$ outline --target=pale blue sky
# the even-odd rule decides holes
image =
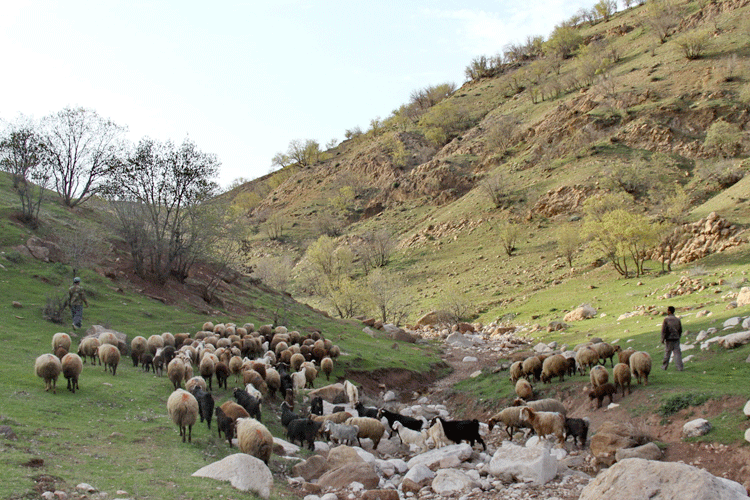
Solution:
[[[590,8],[595,0],[466,0],[388,1],[290,0],[197,2],[193,1],[37,1],[4,2],[0,7],[0,46],[3,52],[3,76],[0,82],[0,119],[11,120],[20,113],[39,118],[68,106],[84,106],[129,128],[128,138],[136,143],[143,136],[180,143],[188,135],[203,151],[216,154],[222,163],[219,181],[224,187],[237,177],[255,178],[268,173],[274,154],[285,150],[292,139],[316,139],[322,146],[333,138],[343,140],[345,130],[359,125],[365,131],[373,117],[385,117],[407,101],[412,90],[445,82],[464,83],[464,69],[474,56],[498,54],[508,42],[522,42],[527,35],[549,35],[554,26],[583,7]]]

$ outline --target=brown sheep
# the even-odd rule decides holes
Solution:
[[[247,454],[255,457],[261,460],[268,466],[273,448],[273,436],[263,424],[252,418],[239,418],[236,422],[236,432],[240,451]]]
[[[613,377],[615,388],[620,387],[622,391],[623,398],[625,394],[625,388],[627,385],[628,394],[632,393],[631,392],[631,374],[630,369],[628,365],[623,363],[619,363],[615,365],[613,372]]]
[[[181,358],[176,357],[170,361],[167,367],[168,377],[173,384],[175,390],[182,388],[182,382],[185,376],[185,366]]]
[[[567,410],[560,400],[552,398],[547,398],[535,401],[526,402],[525,400],[518,398],[512,402],[513,407],[522,406],[527,406],[536,411],[554,412],[562,414],[563,416],[567,415]]]
[[[605,342],[601,342],[593,345],[592,347],[596,350],[599,356],[601,364],[604,365],[607,359],[609,359],[611,363],[612,367],[614,367],[614,363],[613,358],[615,354],[621,351],[621,346],[613,346]]]
[[[209,354],[204,355],[200,362],[199,367],[199,371],[200,375],[206,380],[208,384],[209,390],[212,390],[212,381],[215,371],[215,366],[218,360],[215,356],[209,353]]]
[[[327,381],[330,381],[330,374],[332,373],[333,369],[333,362],[331,358],[329,357],[324,357],[321,361],[321,369],[326,376]]]
[[[593,387],[597,387],[602,385],[608,382],[609,378],[609,374],[605,367],[601,365],[598,365],[591,368],[590,373],[590,380]]]
[[[639,385],[643,379],[644,386],[648,384],[648,377],[650,373],[652,364],[650,355],[647,352],[640,351],[633,353],[630,357],[629,362],[632,373],[637,379]]]
[[[62,366],[60,360],[52,354],[43,354],[35,359],[35,371],[36,375],[44,380],[45,384],[45,391],[52,389],[54,395],[56,392],[56,381],[62,371]]]
[[[615,386],[611,383],[606,383],[595,388],[589,393],[589,397],[592,401],[597,398],[597,408],[601,408],[603,398],[608,395],[610,403],[613,403],[613,395],[617,393]]]
[[[577,351],[575,359],[579,369],[581,375],[585,375],[586,369],[598,363],[599,355],[597,351],[593,348],[589,346],[583,346]]]
[[[267,388],[270,394],[271,398],[275,398],[276,393],[280,390],[281,386],[280,374],[276,369],[272,368],[266,368],[266,378],[265,380]]]
[[[517,382],[515,386],[515,390],[516,394],[519,398],[527,399],[531,399],[533,396],[533,389],[531,385],[525,378],[520,378]]]
[[[542,372],[542,361],[536,356],[532,356],[523,361],[522,367],[524,376],[530,380],[533,376],[534,381],[540,381],[540,377]]]
[[[187,437],[188,442],[191,442],[192,432],[192,427],[197,420],[199,413],[199,406],[195,397],[188,392],[182,389],[178,389],[169,396],[167,403],[168,412],[171,419],[179,428],[183,443],[184,443]]]
[[[82,362],[85,363],[86,357],[90,357],[92,365],[95,364],[95,361],[98,357],[98,349],[100,345],[98,338],[92,337],[87,337],[82,339],[79,345],[78,351],[78,355],[82,358]],[[101,361],[99,358],[99,365],[101,365]]]
[[[624,364],[629,365],[629,359],[631,355],[635,352],[637,352],[631,347],[628,348],[619,352],[618,353],[618,357],[619,363],[623,363]]]
[[[302,354],[296,353],[291,356],[290,361],[290,365],[291,371],[295,372],[300,370],[301,365],[305,362],[305,358]]]
[[[142,336],[135,336],[131,341],[131,358],[133,362],[133,366],[137,367],[141,356],[147,349],[147,339]]]
[[[61,359],[62,371],[63,375],[67,380],[67,388],[73,393],[79,388],[78,379],[82,371],[82,359],[76,354],[72,353],[68,353]]]
[[[541,438],[545,437],[549,434],[554,434],[557,438],[559,446],[562,446],[564,442],[565,418],[561,413],[551,412],[534,411],[531,407],[526,406],[521,408],[520,414],[521,418],[529,422],[537,435]]]
[[[116,375],[116,370],[119,364],[120,358],[120,350],[114,345],[105,343],[100,346],[98,352],[98,356],[104,365],[105,373],[109,366],[109,368],[113,376]]]
[[[564,381],[564,377],[568,370],[568,361],[562,354],[555,354],[545,359],[542,367],[541,378],[542,382],[546,383],[550,382],[553,377],[558,376],[561,382]]]
[[[68,352],[70,351],[71,343],[71,338],[67,333],[63,332],[58,332],[53,335],[51,345],[52,343],[52,351],[53,353],[57,352],[58,348],[62,347]]]
[[[510,381],[515,384],[523,375],[522,361],[515,361],[511,366],[509,370],[510,376]]]

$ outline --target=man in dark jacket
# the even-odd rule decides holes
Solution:
[[[89,306],[85,294],[85,292],[80,283],[81,279],[78,277],[74,277],[73,284],[69,289],[69,294],[67,302],[70,307],[74,329],[81,328],[82,324],[83,309],[84,305]]]
[[[674,353],[674,358],[677,371],[683,371],[683,366],[680,347],[680,340],[682,333],[682,329],[681,320],[675,316],[675,307],[669,306],[667,310],[667,315],[662,324],[661,337],[661,342],[665,344],[665,353],[662,365],[662,369],[666,370],[672,353]]]

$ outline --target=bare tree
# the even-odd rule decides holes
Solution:
[[[95,262],[97,257],[105,254],[105,244],[100,235],[96,232],[79,224],[75,224],[68,230],[64,230],[59,234],[58,243],[63,253],[65,261],[72,269],[72,275],[77,277],[80,269],[89,267]]]
[[[506,220],[498,226],[498,238],[503,248],[508,256],[512,256],[516,248],[516,243],[520,235],[520,225],[511,220]]]
[[[502,208],[509,202],[509,189],[503,175],[499,172],[492,175],[487,176],[480,181],[479,186],[480,190],[488,197],[493,204],[495,208]]]
[[[54,179],[54,187],[67,207],[73,207],[85,201],[99,192],[101,185],[110,165],[116,160],[121,153],[120,139],[125,129],[108,120],[101,117],[94,111],[83,108],[66,108],[56,114],[46,117],[43,121],[44,126],[43,139],[45,150],[45,161],[50,165]]]
[[[388,264],[396,244],[396,242],[391,232],[386,229],[381,229],[376,231],[363,234],[361,243],[356,247],[355,252],[366,275],[373,269],[377,268],[384,267]]]
[[[403,282],[396,276],[382,269],[378,269],[369,275],[367,279],[367,288],[370,303],[377,312],[377,314],[384,323],[390,320],[397,325],[406,317],[408,307],[408,301],[403,293]]]

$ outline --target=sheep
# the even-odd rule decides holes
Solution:
[[[239,381],[241,375],[243,363],[241,356],[232,356],[229,362],[228,367],[230,374],[235,375],[235,381]]]
[[[581,375],[585,375],[586,369],[598,363],[599,356],[596,350],[589,346],[583,346],[577,351],[575,359],[580,371]]]
[[[237,401],[248,413],[252,417],[261,422],[261,405],[260,401],[242,389],[234,388],[233,395]]]
[[[62,365],[60,359],[52,354],[43,354],[35,359],[35,371],[36,375],[44,380],[45,384],[45,391],[52,389],[53,394],[56,394],[56,381],[62,371]]]
[[[142,370],[147,372],[152,370],[156,373],[153,363],[153,355],[149,352],[143,352],[140,357],[140,361],[142,368]],[[101,365],[101,359],[100,362]]]
[[[634,352],[630,357],[629,362],[632,373],[637,379],[639,385],[643,379],[644,385],[648,385],[648,377],[650,373],[652,364],[650,355],[646,352],[642,351]]]
[[[394,426],[395,422],[399,422],[409,429],[417,431],[422,429],[424,422],[419,419],[386,410],[385,407],[379,410],[377,417],[379,420],[385,417],[391,429],[395,430]]]
[[[307,381],[305,373],[305,369],[300,369],[300,371],[291,374],[293,385],[294,391],[298,392],[306,387]]]
[[[185,366],[181,358],[175,358],[170,361],[167,367],[168,378],[172,382],[174,386],[174,391],[182,387],[182,382],[184,378]]]
[[[266,427],[261,423],[251,418],[239,418],[236,423],[236,430],[238,441],[238,446],[241,452],[255,457],[261,460],[268,466],[273,447],[273,437]]]
[[[199,407],[200,422],[206,421],[208,429],[210,430],[211,421],[213,416],[215,403],[212,395],[199,385],[195,383],[189,391],[197,400]]]
[[[417,447],[420,453],[422,453],[428,449],[426,444],[427,434],[425,431],[418,431],[406,427],[399,421],[395,421],[392,427],[393,431],[397,433],[402,443],[410,447],[413,445]]]
[[[223,432],[228,442],[230,448],[232,448],[232,444],[231,441],[234,434],[235,422],[232,418],[228,417],[220,407],[216,407],[215,412],[217,423],[217,429],[219,438],[221,438],[222,431]]]
[[[279,372],[275,369],[270,367],[266,369],[266,375],[265,380],[269,394],[272,399],[275,399],[276,393],[280,390],[281,386],[281,381]]]
[[[568,371],[569,368],[568,361],[562,354],[555,354],[545,359],[542,365],[542,370],[540,378],[542,382],[546,383],[550,382],[553,377],[558,376],[561,382],[564,382],[564,377]]]
[[[264,362],[260,361],[253,361],[251,366],[253,370],[255,370],[265,381],[267,374],[267,366]]]
[[[428,438],[432,441],[436,448],[441,448],[450,444],[449,441],[445,435],[444,430],[440,421],[436,421],[426,430]]]
[[[357,405],[359,402],[359,395],[358,388],[353,383],[348,380],[346,380],[343,385],[344,385],[344,391],[347,397],[348,402],[353,405]]]
[[[293,420],[301,418],[300,416],[293,412],[292,409],[286,401],[281,403],[281,423],[283,427],[287,428],[289,423]]]
[[[79,388],[78,379],[82,371],[82,360],[76,353],[68,353],[61,359],[62,371],[63,375],[67,380],[67,388],[73,393]]]
[[[605,367],[601,365],[598,365],[591,368],[590,373],[590,379],[592,387],[597,387],[603,385],[609,381],[609,376],[608,372]]]
[[[613,375],[614,384],[616,388],[620,387],[622,391],[623,398],[625,394],[625,388],[627,385],[628,394],[632,393],[631,392],[631,373],[630,369],[628,365],[623,363],[619,363],[614,366]]]
[[[385,428],[379,420],[373,418],[360,416],[347,419],[344,424],[358,426],[359,430],[357,437],[358,442],[361,448],[361,438],[370,438],[373,442],[373,449],[377,449],[377,448],[382,437],[385,432]]]
[[[195,423],[199,414],[199,406],[195,397],[188,392],[182,389],[176,389],[169,397],[167,403],[167,407],[169,415],[172,420],[179,428],[183,443],[185,442],[187,436],[188,442],[191,442],[192,434],[192,427]]]
[[[530,428],[530,424],[521,418],[521,406],[511,406],[500,411],[490,418],[488,425],[490,431],[499,423],[505,424],[505,430],[510,440],[512,440],[513,435],[519,428]]]
[[[227,380],[230,374],[227,365],[221,361],[215,365],[215,374],[220,390],[223,386],[227,390]]]
[[[522,368],[523,362],[521,361],[515,361],[511,366],[509,371],[510,375],[510,381],[515,384],[523,375],[523,366]]]
[[[338,424],[329,420],[325,422],[323,429],[328,435],[330,440],[337,444],[345,444],[349,446],[354,446],[359,431],[359,427],[355,425]]]
[[[486,445],[479,433],[479,423],[477,419],[469,420],[448,421],[438,416],[433,419],[432,424],[436,421],[440,421],[443,427],[444,432],[447,438],[457,444],[465,440],[467,440],[473,448],[475,441],[483,445],[483,450],[486,450]]]
[[[77,354],[82,358],[82,362],[85,363],[86,357],[90,357],[92,365],[95,364],[95,361],[98,357],[98,349],[100,345],[101,345],[97,337],[86,337],[80,341]],[[101,360],[99,360],[99,365],[101,365]]]
[[[66,351],[70,352],[71,342],[71,338],[67,333],[63,332],[58,332],[53,335],[51,343],[52,347],[52,351],[50,351],[54,353],[59,349],[57,348],[63,347]]]
[[[300,368],[301,370],[304,368],[305,377],[306,383],[306,387],[312,389],[314,386],[314,381],[317,377],[318,372],[313,362],[304,362]]]
[[[628,348],[617,353],[619,362],[624,364],[629,365],[629,359],[631,355],[635,352],[637,352],[631,347]]]
[[[229,444],[230,448],[232,447],[231,442],[236,425],[237,418],[250,418],[249,413],[240,405],[232,401],[226,401],[216,409],[217,420],[217,424],[222,423],[219,427],[219,437],[221,437],[221,432],[224,432]],[[231,420],[231,424],[227,424],[226,420],[219,420],[220,410],[223,416]]]
[[[314,440],[322,425],[322,422],[317,422],[310,419],[299,418],[291,421],[287,427],[287,439],[294,444],[298,439],[300,442],[300,446],[304,446],[304,441],[308,441],[308,447],[310,450],[314,450]]]
[[[147,348],[150,353],[155,356],[158,349],[164,348],[164,343],[163,338],[159,335],[151,335],[147,340]],[[101,342],[101,337],[100,340]]]
[[[154,373],[161,377],[163,369],[164,363],[164,357],[162,353],[162,348],[157,348],[156,352],[153,356],[153,367]]]
[[[527,405],[521,408],[520,414],[521,418],[528,421],[531,425],[534,431],[540,438],[544,438],[549,434],[554,434],[557,438],[559,446],[562,446],[564,442],[565,417],[559,413],[551,412],[536,411]]]
[[[147,339],[142,336],[135,336],[131,341],[130,348],[131,346],[131,357],[134,367],[137,367],[141,356],[147,349]]]
[[[576,445],[580,441],[579,447],[583,447],[586,444],[589,427],[589,422],[587,419],[575,418],[565,418],[565,441],[571,434],[574,438],[574,442]]]
[[[292,371],[296,372],[300,370],[301,365],[305,362],[305,358],[302,354],[296,353],[291,356],[290,363],[290,367]]]
[[[533,376],[533,380],[537,382],[540,381],[540,377],[542,372],[542,361],[536,356],[532,356],[523,361],[522,365],[523,375],[529,379]]]
[[[324,357],[321,361],[321,369],[326,376],[326,380],[330,382],[330,374],[332,373],[333,369],[333,362],[331,358],[329,357]]]
[[[206,380],[208,384],[209,390],[212,390],[212,379],[215,372],[215,368],[216,362],[214,355],[205,355],[201,360],[199,366],[199,372],[202,377]]]
[[[516,383],[515,388],[515,392],[518,397],[525,399],[531,399],[533,395],[533,389],[531,385],[525,378],[520,378]]]
[[[378,419],[379,409],[374,407],[366,407],[360,402],[355,403],[355,409],[357,412],[359,417],[368,417]]]
[[[207,391],[207,385],[204,379],[200,376],[196,376],[190,378],[185,384],[185,389],[192,393],[193,387],[200,387],[203,391]]]
[[[529,406],[535,411],[556,412],[566,416],[567,410],[561,401],[553,398],[547,398],[535,401],[526,402],[525,400],[518,398],[512,402],[512,406]]]
[[[102,344],[98,350],[98,356],[103,363],[105,372],[109,366],[113,376],[116,375],[116,370],[119,364],[120,358],[120,352],[118,348],[110,344]]]
[[[599,362],[603,365],[605,364],[607,359],[609,359],[611,363],[612,367],[614,367],[614,363],[613,358],[615,354],[621,351],[621,346],[613,346],[605,342],[601,342],[593,345],[592,347],[596,350],[599,356],[600,360]]]
[[[597,399],[597,409],[601,407],[603,398],[608,395],[610,403],[613,403],[613,395],[617,393],[615,386],[611,383],[606,383],[592,389],[588,395],[591,400]]]
[[[259,401],[262,402],[263,396],[261,392],[251,384],[247,384],[245,388],[245,391],[250,395],[255,398]]]
[[[339,412],[334,412],[328,415],[310,415],[310,419],[324,424],[326,422],[331,421],[338,424],[345,422],[348,418],[352,418],[354,416],[352,414],[346,411],[337,411]]]

